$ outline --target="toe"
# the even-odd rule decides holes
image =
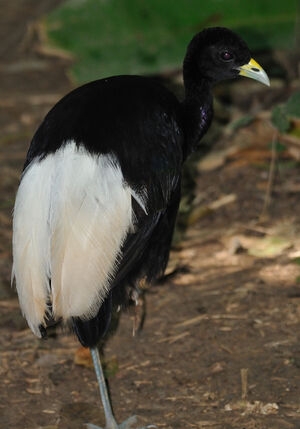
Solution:
[[[133,429],[133,424],[134,426],[137,422],[137,418],[136,416],[132,416],[116,427],[119,429]],[[93,424],[85,424],[86,428],[89,429],[108,429],[107,426],[104,428],[97,426]],[[140,429],[158,429],[157,426],[151,424],[143,427],[138,428]]]
[[[139,429],[158,429],[157,426],[151,424],[149,425],[148,425],[145,427]]]
[[[104,429],[100,427],[92,424],[85,424],[86,428],[89,429]]]
[[[138,421],[137,420],[136,416],[132,416],[130,417],[119,426],[120,429],[131,429],[133,424],[134,424]]]

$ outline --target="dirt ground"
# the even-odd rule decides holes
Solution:
[[[227,429],[300,428],[300,348],[299,337],[300,301],[299,264],[295,263],[300,254],[299,194],[300,190],[299,168],[289,153],[280,154],[276,162],[277,169],[271,184],[267,181],[272,152],[268,145],[275,135],[266,113],[260,114],[249,125],[234,132],[225,126],[212,153],[197,165],[195,199],[186,221],[188,227],[184,238],[176,240],[165,280],[146,290],[144,304],[146,315],[143,329],[132,337],[135,315],[133,309],[122,314],[116,332],[109,337],[104,347],[105,367],[116,417],[120,422],[135,412],[141,425],[153,423],[159,428],[173,429],[202,428]],[[11,212],[22,166],[31,136],[47,111],[71,86],[66,74],[69,60],[41,49],[35,19],[50,7],[50,1],[43,1],[43,9],[37,12],[34,1],[21,1],[2,8],[1,16],[8,29],[19,27],[20,34],[7,37],[0,51],[1,112],[0,119],[0,310],[0,429],[82,429],[85,423],[105,424],[90,358],[74,337],[58,332],[45,341],[35,339],[21,316],[15,292],[10,287],[11,255]],[[232,118],[242,106],[237,106],[243,98],[247,109],[264,110],[281,97],[285,82],[274,80],[274,89],[262,89],[253,82],[229,84],[220,91],[230,93],[235,107],[228,108]],[[264,217],[261,217],[267,194],[271,190],[271,200]],[[139,320],[143,305],[137,309]]]

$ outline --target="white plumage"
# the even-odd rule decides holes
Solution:
[[[21,307],[30,327],[35,334],[40,336],[39,325],[44,324],[47,311],[47,304],[51,301],[54,317],[66,320],[71,317],[89,318],[95,316],[101,303],[106,295],[120,256],[120,250],[127,234],[133,227],[134,217],[132,206],[132,196],[145,211],[144,197],[138,196],[124,181],[120,167],[114,155],[92,155],[72,141],[66,143],[61,149],[41,160],[34,160],[25,171],[17,194],[14,212],[13,232],[13,274],[15,278]],[[48,283],[51,277],[51,289]]]

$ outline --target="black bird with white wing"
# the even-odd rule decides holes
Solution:
[[[129,429],[136,419],[130,418],[120,425],[116,423],[110,405],[96,345],[109,328],[112,312],[117,306],[126,304],[130,287],[135,288],[141,277],[153,282],[164,270],[167,263],[180,197],[180,184],[183,161],[197,148],[213,117],[212,87],[221,80],[245,76],[269,85],[268,77],[261,67],[252,59],[248,47],[240,37],[227,28],[209,28],[195,35],[188,46],[183,66],[185,98],[182,103],[168,90],[150,78],[138,76],[117,76],[91,82],[73,91],[60,100],[46,116],[34,136],[29,149],[15,204],[13,226],[13,272],[22,310],[33,333],[40,337],[46,336],[48,319],[70,324],[82,345],[91,349],[106,418],[106,429]]]

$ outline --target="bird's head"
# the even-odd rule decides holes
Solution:
[[[226,79],[234,78],[240,76],[245,76],[256,80],[269,86],[270,84],[268,76],[263,69],[252,57],[249,49],[247,45],[237,34],[226,28],[218,27],[206,29],[195,35],[189,44],[184,62],[184,67],[185,81],[190,78],[196,80],[204,79],[213,84]]]

